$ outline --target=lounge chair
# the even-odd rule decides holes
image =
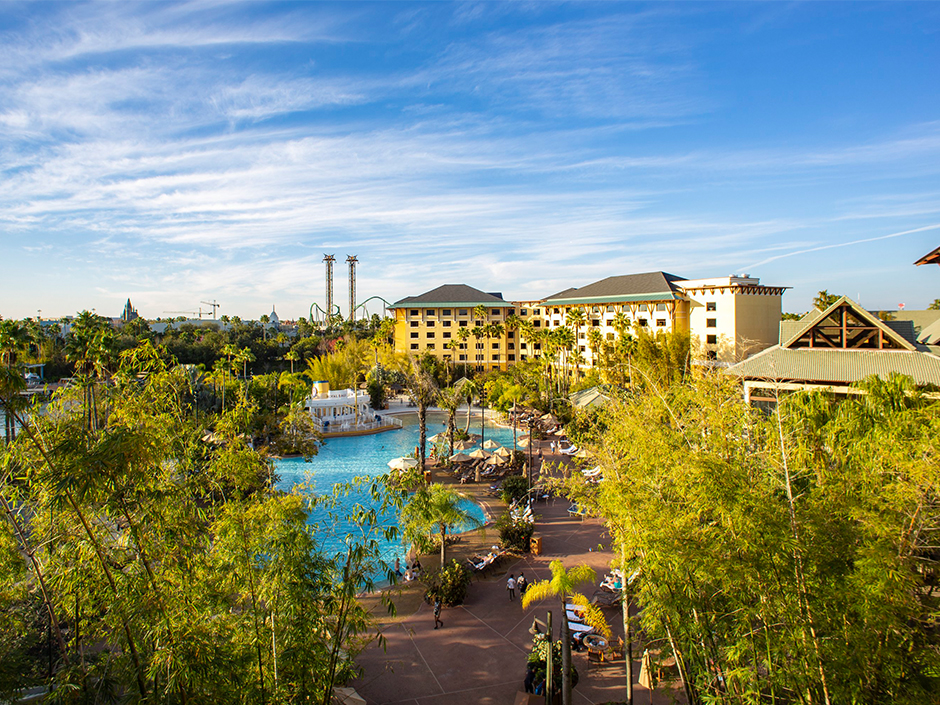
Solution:
[[[559,448],[559,453],[566,455],[573,455],[580,449],[576,446],[573,445],[567,448]]]

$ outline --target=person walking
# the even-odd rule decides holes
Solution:
[[[516,587],[518,588],[520,597],[524,596],[525,592],[527,588],[527,581],[524,576],[524,574],[520,571],[520,575],[516,581]]]
[[[435,595],[434,599],[433,610],[435,622],[434,630],[438,629],[439,626],[443,627],[443,623],[440,618],[442,603],[440,595]]]
[[[512,573],[507,580],[507,589],[509,593],[509,597],[510,601],[513,601],[515,597],[516,582]]]

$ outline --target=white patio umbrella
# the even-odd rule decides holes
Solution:
[[[475,447],[476,444],[471,441],[466,440],[464,441],[460,441],[454,444],[454,448],[461,451],[465,450],[469,450],[471,448]]]
[[[497,454],[495,454],[486,460],[487,464],[495,466],[499,466],[503,465],[507,462],[506,458]]]
[[[512,456],[512,451],[504,447],[501,447],[494,451],[494,455],[499,456],[504,458],[508,458]]]
[[[487,450],[481,449],[477,449],[472,452],[468,455],[472,458],[479,459],[483,459],[491,457],[493,454]]]
[[[388,467],[391,469],[400,471],[414,468],[418,466],[418,461],[416,458],[406,457],[399,457],[388,462]]]
[[[591,453],[583,448],[581,448],[575,452],[574,456],[575,458],[586,459],[593,457]]]
[[[451,456],[450,456],[449,460],[460,463],[469,461],[473,459],[471,456],[461,452],[458,452]]]
[[[531,442],[529,438],[528,437],[524,437],[520,439],[519,439],[517,443],[517,445],[521,448],[528,448]]]
[[[502,447],[493,440],[489,439],[484,442],[482,447],[485,449],[491,450]]]
[[[440,433],[434,435],[426,440],[430,443],[436,443],[442,441],[446,441],[448,436],[444,433]]]

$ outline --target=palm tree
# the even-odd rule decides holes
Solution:
[[[480,339],[485,336],[485,330],[483,326],[474,326],[471,331],[470,331],[475,340],[475,356],[479,354],[478,351],[480,343],[479,344]],[[485,361],[485,354],[484,357],[484,363]],[[476,363],[475,366],[476,369]]]
[[[5,369],[4,392],[3,396],[6,400],[19,399],[19,393],[25,384],[23,377],[17,365],[18,356],[29,349],[31,338],[29,328],[16,321],[3,319],[0,323],[0,358]],[[14,418],[8,400],[4,404],[5,416],[5,440],[8,445],[14,439],[16,434]]]
[[[469,328],[465,327],[461,327],[457,332],[457,337],[462,344],[466,345],[466,340],[470,337],[471,333]],[[467,359],[469,356],[469,351],[465,354],[464,365],[464,376],[466,379],[467,373]]]
[[[266,314],[262,314],[259,318],[261,325],[263,337],[263,341],[267,342],[266,341],[267,337],[267,325],[270,320],[270,316]]]
[[[428,541],[428,537],[437,532],[440,538],[441,551],[440,556],[441,568],[445,567],[446,553],[446,537],[448,529],[469,524],[475,528],[482,526],[480,522],[460,506],[465,496],[448,486],[436,483],[420,488],[402,509],[400,520],[404,535],[407,539],[420,544]]]
[[[562,679],[562,705],[571,705],[572,696],[571,689],[571,651],[570,634],[566,610],[566,604],[571,596],[575,594],[575,587],[581,583],[597,581],[595,571],[586,565],[575,566],[567,572],[561,560],[553,560],[550,565],[551,579],[531,584],[522,597],[522,608],[526,609],[534,602],[551,597],[558,597],[561,603]],[[584,598],[584,603],[590,603]]]
[[[419,433],[419,466],[422,472],[425,470],[426,452],[427,422],[427,410],[437,399],[439,390],[433,376],[413,357],[409,357],[412,369],[407,379],[407,392],[418,408]]]
[[[239,354],[239,350],[237,346],[231,343],[224,345],[220,353],[226,357],[226,362],[222,369],[222,409],[224,412],[225,406],[225,398],[226,376],[231,370],[232,358]]]
[[[485,329],[487,340],[487,350],[486,352],[489,356],[491,347],[489,343],[492,338],[500,338],[504,331],[504,326],[500,323],[494,323],[486,325]]]
[[[295,350],[290,350],[285,354],[284,358],[290,361],[290,370],[291,374],[294,374],[294,362],[300,361],[301,357],[299,353]]]
[[[565,319],[566,325],[573,327],[575,335],[575,343],[574,348],[576,352],[580,344],[580,328],[586,323],[586,315],[584,309],[575,307],[569,309],[566,313]],[[579,364],[576,360],[576,380],[579,376]]]
[[[592,366],[596,368],[599,367],[599,352],[600,348],[603,343],[603,336],[598,328],[591,328],[587,334],[588,344],[590,348],[592,356]]]
[[[451,364],[452,362],[451,381],[456,377],[456,363],[460,342],[455,338],[453,338],[446,343],[445,347],[451,351]]]
[[[576,348],[577,340],[573,331],[565,325],[555,329],[552,332],[553,342],[559,352],[563,354],[566,381],[570,378],[570,370],[568,366],[570,353]]]
[[[438,397],[438,406],[448,412],[448,423],[447,423],[449,443],[449,450],[448,457],[454,454],[454,439],[456,423],[456,416],[457,410],[463,401],[464,397],[463,393],[459,387],[451,386],[440,390]]]
[[[89,430],[93,431],[97,430],[97,408],[96,383],[99,378],[103,377],[111,361],[113,352],[114,336],[110,325],[101,317],[87,311],[82,311],[72,324],[66,348],[66,358],[75,365],[75,372],[81,383],[84,391],[85,417]]]

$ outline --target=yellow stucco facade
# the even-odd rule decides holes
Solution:
[[[511,317],[530,322],[534,330],[553,330],[568,325],[574,334],[582,368],[591,368],[602,343],[615,341],[620,325],[650,331],[683,331],[689,333],[696,358],[731,364],[777,343],[783,287],[769,287],[746,275],[694,280],[686,280],[659,272],[610,278],[579,289],[572,289],[542,300],[506,301],[463,285],[450,285],[400,302],[391,309],[395,317],[395,350],[415,354],[430,353],[442,360],[470,366],[480,371],[503,369],[518,362],[542,355],[541,343],[527,340],[505,323]],[[468,332],[498,323],[503,327],[499,335],[474,336]],[[485,299],[486,316],[480,319],[473,308],[482,304],[477,299]],[[581,322],[576,325],[568,322],[572,310],[580,311]],[[447,301],[459,296],[463,301]]]

